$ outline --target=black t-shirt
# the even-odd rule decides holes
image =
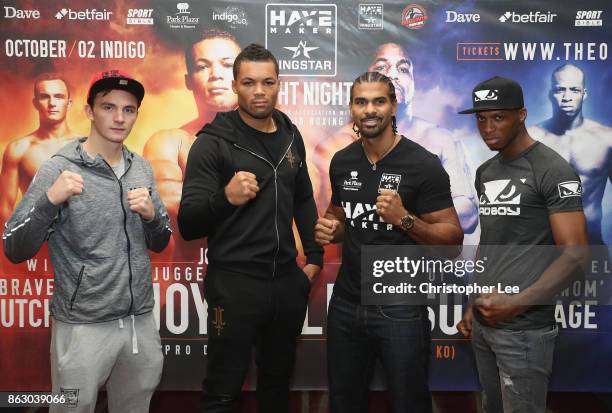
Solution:
[[[549,220],[549,214],[557,212],[582,211],[580,179],[570,165],[556,152],[540,142],[536,142],[520,154],[510,159],[502,160],[499,154],[482,164],[476,172],[475,184],[479,200],[479,214],[481,230],[480,243],[480,256],[486,256],[488,261],[485,272],[474,279],[495,285],[499,282],[506,285],[517,285],[522,290],[535,282],[555,258],[553,254],[544,254],[542,249],[525,247],[537,245],[555,245]],[[496,324],[496,327],[512,329],[534,329],[554,324],[554,306],[533,306],[526,312],[508,321]],[[509,248],[494,247],[500,245],[513,246]]]
[[[406,232],[395,226],[385,223],[375,211],[376,200],[381,189],[389,189],[398,191],[406,209],[417,216],[448,208],[453,206],[449,178],[437,157],[418,144],[402,136],[397,145],[382,159],[376,165],[375,171],[366,157],[360,140],[354,142],[336,153],[332,159],[329,172],[332,190],[332,203],[343,208],[346,216],[342,256],[342,262],[334,289],[334,293],[357,303],[361,301],[361,245],[415,245],[416,243]]]
[[[277,126],[277,131],[269,133],[263,132],[253,128],[244,122],[240,116],[237,116],[239,120],[239,127],[244,133],[244,134],[249,140],[253,149],[257,150],[258,153],[268,159],[272,164],[276,165],[280,159],[281,155],[281,143],[282,141],[281,136],[287,133],[284,129],[283,122],[279,119],[275,117],[275,122]]]

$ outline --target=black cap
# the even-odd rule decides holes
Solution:
[[[139,107],[144,97],[145,91],[143,85],[128,74],[119,70],[110,70],[97,73],[91,80],[87,101],[90,102],[98,92],[105,90],[113,90],[118,89],[127,91],[134,95],[138,102]]]
[[[457,112],[460,114],[469,114],[482,111],[495,110],[504,110],[519,109],[524,107],[523,94],[521,86],[515,81],[511,79],[496,76],[480,83],[474,88],[472,96],[473,104],[473,108]]]

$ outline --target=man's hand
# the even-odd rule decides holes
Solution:
[[[529,306],[518,305],[516,295],[501,294],[495,291],[494,292],[480,295],[474,302],[474,309],[479,312],[486,323],[490,325],[493,325],[499,322],[510,319],[524,312]]]
[[[47,196],[50,202],[55,205],[59,205],[67,201],[72,196],[82,194],[84,187],[84,182],[81,175],[68,171],[63,171],[58,177],[53,184],[47,191]]]
[[[309,280],[311,284],[315,281],[321,270],[321,269],[322,268],[317,265],[313,264],[306,264],[303,268],[304,273],[305,273]]]
[[[471,305],[467,307],[462,319],[456,326],[458,330],[463,336],[467,338],[471,338],[472,333],[473,311]]]
[[[340,227],[340,222],[334,219],[318,218],[317,222],[315,226],[315,241],[319,246],[323,246],[332,243],[339,227]]]
[[[228,200],[233,206],[240,206],[246,204],[247,202],[255,197],[259,189],[255,175],[249,172],[239,171],[232,178],[225,188],[225,193]]]
[[[143,220],[148,221],[154,220],[155,213],[154,206],[151,198],[149,192],[148,188],[136,188],[128,191],[127,197],[130,209],[132,211],[139,214]]]
[[[382,190],[376,201],[376,213],[388,224],[397,225],[399,226],[403,217],[407,215],[408,211],[404,207],[400,196],[396,191],[388,190]]]

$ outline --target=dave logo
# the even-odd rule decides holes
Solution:
[[[582,194],[582,184],[578,181],[569,181],[563,182],[558,184],[558,187],[560,198],[576,197],[580,197]]]
[[[479,201],[479,214],[484,216],[495,215],[506,215],[515,216],[520,215],[520,208],[521,194],[518,186],[520,185],[510,179],[503,179],[501,180],[496,180],[483,183],[484,191],[480,196]],[[524,184],[526,180],[521,178],[521,183]]]
[[[401,181],[401,175],[393,174],[383,173],[379,184],[378,193],[382,193],[382,190],[389,190],[397,192],[399,191],[399,185]]]

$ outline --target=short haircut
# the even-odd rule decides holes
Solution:
[[[239,55],[235,59],[233,67],[233,72],[234,80],[236,80],[238,76],[240,65],[243,61],[254,61],[258,62],[269,61],[273,62],[275,69],[276,74],[278,78],[279,72],[279,68],[277,60],[271,52],[267,49],[261,45],[252,43],[243,49]]]
[[[195,67],[193,60],[193,46],[196,44],[209,39],[225,39],[234,42],[240,49],[240,45],[235,37],[231,34],[225,31],[214,29],[210,29],[204,31],[197,39],[189,44],[185,49],[185,59],[187,70],[189,74],[193,73]]]
[[[37,87],[40,82],[45,81],[54,80],[58,80],[62,81],[65,85],[68,93],[68,97],[70,97],[70,88],[65,78],[62,74],[55,72],[47,72],[39,74],[35,79],[33,86],[34,97],[38,97],[38,92]]]
[[[353,103],[353,91],[356,84],[369,83],[374,83],[378,82],[387,84],[389,92],[389,98],[392,103],[397,103],[397,100],[395,88],[391,79],[385,75],[378,72],[365,72],[355,79],[352,85],[350,91],[350,102]]]

